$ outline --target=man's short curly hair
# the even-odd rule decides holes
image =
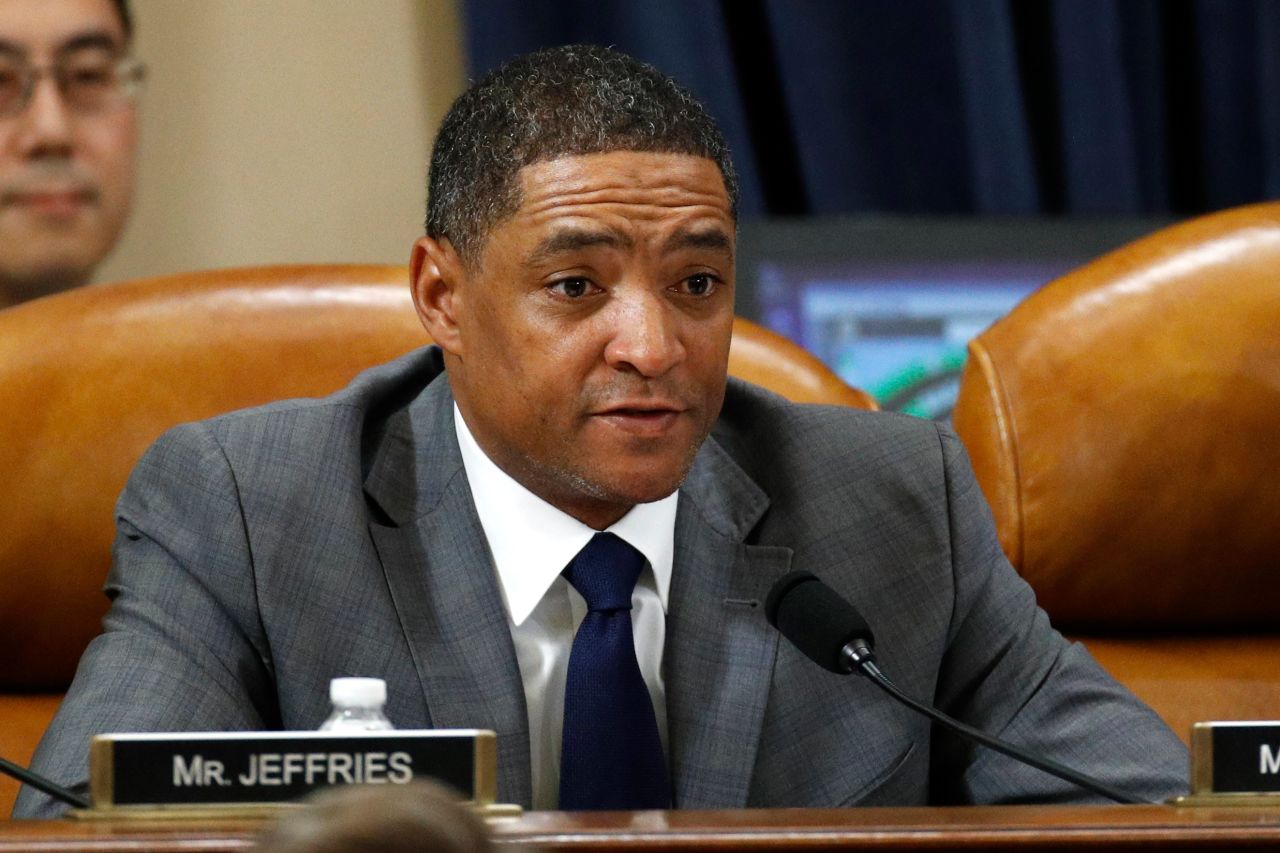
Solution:
[[[485,238],[498,223],[515,213],[521,203],[518,173],[525,166],[566,156],[617,151],[636,151],[687,154],[711,159],[719,166],[735,219],[737,214],[738,186],[728,147],[714,120],[689,91],[655,68],[608,47],[573,45],[542,50],[512,60],[475,83],[451,107],[436,138],[429,174],[425,233],[434,238],[447,238],[465,262],[476,262]]]

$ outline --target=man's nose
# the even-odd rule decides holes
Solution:
[[[614,369],[631,370],[647,378],[655,378],[663,375],[684,360],[686,351],[680,335],[678,312],[659,295],[646,293],[617,300],[610,313],[611,335],[605,351],[605,359]]]
[[[36,80],[30,100],[23,111],[13,119],[18,123],[19,142],[24,156],[68,155],[71,149],[72,129],[72,116],[55,80],[50,76],[43,76]]]

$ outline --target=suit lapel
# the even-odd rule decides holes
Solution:
[[[767,497],[711,438],[707,440],[681,490],[675,537],[676,544],[665,655],[669,733],[676,806],[680,808],[733,808],[746,806],[779,636],[765,621],[762,604],[771,583],[790,569],[791,549],[747,545],[742,541],[769,505]]]
[[[407,407],[388,418],[369,468],[365,491],[383,516],[369,525],[421,685],[431,725],[438,728],[491,728],[499,734],[499,799],[529,806],[531,801],[528,722],[523,689],[506,613],[458,451],[447,377],[441,376]],[[791,549],[748,545],[743,541],[768,507],[768,498],[712,439],[707,439],[682,487],[675,530],[675,553],[665,658],[669,736],[676,805],[681,808],[726,808],[746,806],[779,637],[764,619],[763,602],[771,583],[790,569]]]
[[[407,408],[389,418],[366,480],[366,492],[386,517],[369,525],[420,681],[431,725],[437,728],[490,728],[498,733],[499,800],[530,806],[531,794],[527,713],[516,655],[491,560],[462,466],[453,425],[452,400],[446,377],[440,376]]]

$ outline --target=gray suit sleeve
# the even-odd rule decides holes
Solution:
[[[946,472],[955,597],[947,651],[934,701],[946,712],[981,729],[1055,759],[1143,799],[1158,800],[1184,793],[1189,779],[1185,747],[1156,714],[1104,672],[1081,645],[1067,642],[1050,624],[1028,585],[1019,577],[1000,550],[990,514],[957,436],[940,428]],[[931,776],[935,802],[1098,802],[1098,797],[985,748],[976,747],[938,733]]]
[[[81,793],[87,789],[87,756],[91,736],[106,732],[261,729],[278,723],[266,638],[258,618],[252,561],[232,470],[209,428],[199,424],[180,427],[163,436],[138,463],[118,504],[114,562],[105,590],[112,603],[102,633],[88,646],[64,702],[36,751],[32,768]],[[46,817],[58,814],[65,806],[25,787],[14,808],[15,817]]]

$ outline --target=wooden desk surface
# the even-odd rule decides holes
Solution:
[[[548,850],[790,850],[857,849],[902,851],[943,849],[1043,851],[1098,850],[1209,850],[1280,849],[1280,808],[1180,808],[1161,806],[1111,806],[1089,807],[1008,806],[988,807],[608,813],[578,814],[543,812],[494,822],[498,842],[520,843]],[[0,851],[76,851],[154,853],[161,851],[229,851],[247,848],[257,824],[206,819],[200,822],[158,822],[12,821],[0,823]]]

